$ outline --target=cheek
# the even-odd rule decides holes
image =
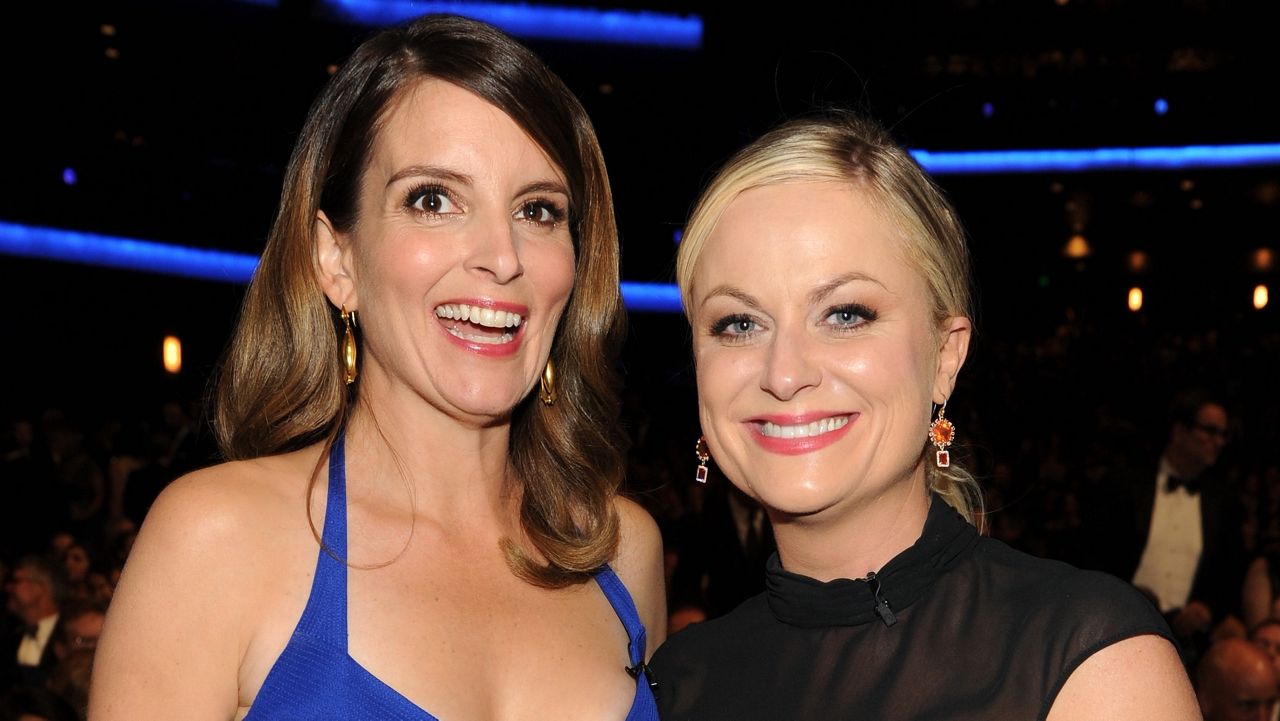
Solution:
[[[518,241],[518,253],[524,277],[535,294],[534,300],[545,308],[549,307],[559,312],[567,301],[576,281],[576,259],[571,240],[567,238],[527,237]]]

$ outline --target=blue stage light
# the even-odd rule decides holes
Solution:
[[[621,290],[627,310],[645,312],[664,312],[677,313],[682,312],[682,304],[677,286],[670,284],[629,282],[623,281],[621,285]]]
[[[1163,170],[1196,168],[1280,165],[1280,143],[1262,144],[1116,148],[936,152],[927,150],[912,150],[912,154],[925,169],[935,175],[960,174],[1003,174],[1057,172],[1082,172],[1106,170]]]
[[[935,152],[924,150],[911,151],[924,168],[935,175],[1058,172],[1077,172],[1099,170],[1170,169],[1280,165],[1280,144],[1254,144],[1250,145],[1137,148],[1103,148],[1087,150],[1042,150]],[[225,282],[247,283],[259,260],[254,255],[207,249],[200,249],[98,234],[32,226],[0,221],[0,254],[69,262]],[[624,282],[621,286],[624,300],[629,310],[647,312],[682,312],[678,288],[669,284]],[[678,239],[681,233],[678,229],[672,233]]]
[[[1154,104],[1154,110],[1157,115],[1163,116],[1169,111],[1169,105],[1167,100],[1163,98],[1158,98]]]
[[[21,257],[68,262],[224,282],[243,284],[249,281],[258,263],[258,257],[248,254],[186,247],[98,234],[22,225],[0,221],[0,253]],[[625,303],[630,310],[656,312],[681,312],[679,292],[674,285],[648,283],[622,282],[622,292]]]
[[[258,262],[255,256],[216,250],[200,249],[90,233],[22,225],[0,221],[0,252],[15,256],[78,263],[216,281],[243,283],[248,282]]]
[[[395,25],[428,13],[451,13],[490,23],[517,37],[535,39],[698,49],[702,44],[703,24],[700,16],[653,12],[488,2],[466,2],[442,0],[321,0],[318,4],[323,12],[333,19],[375,26]]]

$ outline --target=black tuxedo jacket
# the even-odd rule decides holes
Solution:
[[[40,663],[37,667],[19,666],[17,662],[17,651],[23,639],[22,625],[17,623],[6,625],[4,636],[0,644],[0,654],[4,654],[0,661],[0,689],[8,688],[20,683],[43,686],[58,661],[54,648],[55,642],[63,633],[63,620],[60,616],[54,627],[51,635],[42,652]]]
[[[1200,521],[1203,545],[1189,600],[1205,602],[1218,620],[1228,613],[1238,613],[1245,563],[1241,530],[1243,517],[1236,492],[1221,475],[1211,469],[1200,477]],[[1102,544],[1095,553],[1103,569],[1131,582],[1141,559],[1150,531],[1156,493],[1158,465],[1144,466],[1116,478],[1107,485],[1112,497],[1091,499],[1090,504],[1103,520],[1101,527],[1091,529]]]

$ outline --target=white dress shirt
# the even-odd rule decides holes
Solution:
[[[1156,487],[1149,535],[1137,569],[1132,580],[1134,585],[1148,589],[1155,594],[1162,612],[1168,612],[1186,606],[1203,548],[1199,493],[1190,494],[1184,486],[1172,491],[1167,490],[1167,481],[1173,470],[1162,457],[1155,481]]]
[[[50,640],[59,616],[55,614],[42,619],[38,622],[35,637],[25,635],[18,646],[17,655],[17,662],[19,666],[36,667],[40,665],[41,658],[46,647]]]

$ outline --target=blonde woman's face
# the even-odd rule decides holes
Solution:
[[[854,187],[837,182],[770,185],[744,192],[729,205],[702,250],[692,277],[691,310],[702,427],[717,464],[736,485],[777,513],[804,516],[856,505],[923,480],[922,450],[933,403],[948,396],[968,338],[967,320],[951,321],[940,331],[934,320],[925,281],[901,256],[899,232]]]

